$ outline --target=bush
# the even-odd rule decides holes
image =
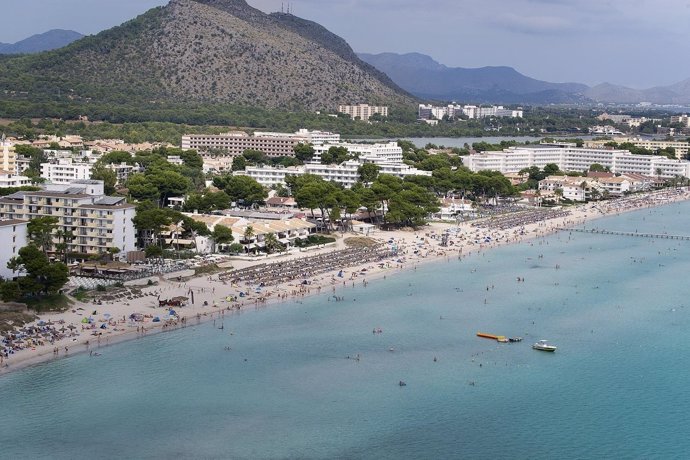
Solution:
[[[307,247],[325,244],[334,242],[337,240],[334,238],[321,235],[309,235],[306,240],[302,240],[298,239],[295,243],[295,246],[300,247]]]
[[[73,297],[79,301],[83,302],[86,301],[87,297],[87,292],[85,288],[81,286],[75,290],[72,294],[72,298]]]

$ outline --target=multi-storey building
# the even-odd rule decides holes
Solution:
[[[58,184],[67,184],[79,180],[88,180],[91,176],[92,165],[88,163],[75,163],[72,158],[61,158],[50,162],[41,164],[41,175],[47,182]]]
[[[138,166],[130,165],[126,163],[114,164],[115,163],[105,165],[105,169],[106,168],[113,170],[116,174],[117,180],[117,184],[123,185],[128,179],[132,174],[136,173],[141,172],[142,168]]]
[[[518,110],[506,109],[502,106],[498,106],[484,107],[472,105],[460,105],[452,104],[445,106],[438,106],[419,104],[418,115],[420,119],[429,119],[433,118],[439,120],[443,119],[444,117],[453,118],[463,115],[471,119],[490,117],[506,117],[519,118],[523,117],[523,110],[517,109]]]
[[[103,194],[103,181],[81,180],[66,185],[48,184],[44,190],[31,192],[19,192],[0,198],[0,218],[27,220],[47,215],[58,218],[57,229],[72,235],[73,239],[67,242],[67,252],[78,254],[98,254],[107,252],[110,248],[117,248],[123,256],[128,252],[135,250],[135,232],[132,219],[135,215],[135,206],[127,203],[124,197],[111,197]],[[53,244],[60,242],[56,235]]]
[[[182,149],[194,149],[202,151],[214,149],[220,150],[232,156],[238,156],[248,149],[261,151],[271,157],[290,156],[294,155],[293,147],[302,142],[308,142],[307,138],[301,138],[290,136],[281,137],[277,136],[260,136],[250,135],[244,132],[230,132],[216,135],[202,134],[183,135],[181,145]]]
[[[4,248],[0,252],[0,277],[7,280],[19,275],[6,267],[10,259],[18,255],[18,250],[27,245],[27,225],[28,221],[16,219],[0,219],[0,240]]]
[[[13,188],[31,185],[31,178],[24,176],[15,174],[4,170],[0,170],[0,188]]]
[[[685,127],[690,127],[690,116],[689,118],[687,114],[681,114],[683,115],[676,116],[672,116],[670,120],[671,123],[674,124],[678,123],[684,126]]]
[[[297,176],[308,174],[321,176],[324,180],[339,183],[348,189],[360,180],[358,169],[364,163],[354,160],[350,160],[337,165],[307,164],[303,166],[286,168],[282,167],[270,167],[264,166],[248,167],[243,171],[236,171],[234,175],[245,175],[253,178],[260,184],[267,187],[285,183],[285,177],[290,176]],[[387,174],[402,178],[409,175],[422,175],[431,176],[432,172],[419,170],[402,163],[397,164],[379,164],[381,174]]]
[[[13,145],[8,141],[3,137],[0,143],[2,150],[2,156],[0,164],[0,170],[3,170],[13,174],[17,174],[16,155]]]
[[[558,176],[550,176],[539,182],[538,186],[540,191],[554,192],[560,190],[563,198],[574,201],[585,201],[591,198],[593,190],[604,190],[596,180],[580,177]]]
[[[252,135],[239,131],[215,135],[205,134],[191,134],[182,136],[181,145],[182,149],[195,149],[203,152],[213,149],[222,151],[231,156],[238,156],[248,149],[261,151],[271,157],[290,156],[294,155],[293,147],[300,143],[339,142],[340,134],[318,131],[312,131],[301,129],[295,133],[261,132],[256,132]]]
[[[676,159],[686,159],[689,151],[690,151],[690,144],[686,141],[663,140],[640,138],[617,137],[612,140],[618,144],[629,143],[637,147],[644,148],[653,152],[671,147],[675,150]],[[604,147],[606,143],[612,141],[604,140],[593,140],[584,142],[586,147]]]
[[[629,173],[666,178],[672,178],[677,176],[690,177],[690,162],[670,159],[662,156],[646,155],[634,155],[626,150],[579,148],[566,144],[546,144],[538,146],[512,147],[499,152],[485,152],[471,155],[463,158],[467,167],[472,171],[495,170],[504,173],[514,173],[526,168],[534,166],[541,168],[550,163],[556,164],[561,170],[581,172],[588,169],[593,164],[599,164],[614,173],[624,174]]]
[[[351,155],[354,155],[363,160],[368,159],[372,162],[392,162],[401,163],[403,159],[402,153],[402,149],[396,142],[369,144],[362,144],[341,142],[341,143],[326,144],[314,144],[314,156],[311,163],[320,163],[322,154],[327,151],[332,147],[345,147]]]
[[[388,106],[371,106],[367,104],[359,104],[355,105],[339,105],[338,112],[350,115],[352,119],[359,119],[363,121],[368,121],[371,116],[375,114],[379,114],[384,117],[388,116]]]
[[[254,133],[254,137],[265,137],[288,138],[293,138],[303,142],[305,141],[310,143],[339,142],[340,140],[340,134],[329,132],[314,130],[310,130],[302,128],[294,133],[266,132],[258,131]]]
[[[269,187],[275,185],[285,183],[285,176],[309,174],[317,175],[328,181],[336,182],[348,188],[354,185],[359,179],[359,167],[366,163],[375,163],[379,168],[380,174],[388,174],[403,178],[409,175],[431,175],[432,172],[419,170],[403,163],[402,148],[395,142],[368,144],[340,143],[332,144],[314,144],[315,153],[311,162],[299,167],[248,167],[243,171],[234,172],[238,175],[246,175],[253,178],[262,185]],[[321,155],[332,147],[345,147],[351,155],[355,155],[357,159],[346,161],[340,164],[321,164]]]
[[[618,124],[626,123],[633,117],[628,114],[609,114],[605,112],[595,118],[601,121],[608,120]]]

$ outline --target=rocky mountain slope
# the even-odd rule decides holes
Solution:
[[[0,86],[8,94],[21,94],[30,100],[51,100],[67,97],[74,101],[110,102],[123,104],[168,102],[223,103],[291,110],[336,109],[338,104],[364,102],[398,105],[415,101],[389,79],[358,59],[345,42],[316,24],[288,15],[268,15],[251,7],[243,0],[171,0],[167,6],[155,8],[125,24],[77,41],[62,49],[36,55],[0,59]]]

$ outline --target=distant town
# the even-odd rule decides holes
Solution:
[[[525,206],[562,206],[571,203],[613,198],[689,181],[688,141],[625,137],[619,130],[602,139],[475,145],[462,149],[431,145],[419,148],[407,142],[355,142],[342,140],[339,133],[302,129],[295,132],[234,131],[218,134],[183,134],[178,145],[163,143],[129,144],[117,139],[85,140],[78,135],[42,136],[32,141],[9,137],[2,140],[0,227],[5,241],[12,241],[11,249],[2,253],[0,274],[9,281],[21,274],[7,265],[35,236],[28,222],[41,218],[50,219],[49,239],[43,242],[47,254],[71,264],[108,256],[116,261],[133,262],[167,247],[189,250],[191,255],[227,251],[230,246],[235,254],[255,254],[296,249],[313,234],[338,230],[371,234],[382,227],[480,217],[482,208],[498,205],[506,200]],[[381,197],[366,205],[368,194],[380,187],[382,178],[413,184],[428,194],[430,212],[411,218],[386,219],[386,212],[392,217],[390,197]],[[428,121],[447,118],[522,117],[524,112],[496,106],[452,105],[438,107],[419,105],[419,118]],[[460,178],[484,177],[485,173],[499,175],[505,182],[500,186],[476,186],[434,185],[444,174]],[[339,111],[366,120],[376,114],[386,117],[387,107],[363,105],[341,106]],[[333,198],[326,204],[300,194],[294,189],[310,181],[331,186],[320,190]],[[638,127],[651,119],[602,113],[598,119],[620,126]],[[156,228],[137,216],[151,214],[145,203],[179,213],[178,218],[162,212]],[[217,227],[225,226],[233,236],[216,245],[212,236]],[[687,114],[669,120],[680,133],[689,128]],[[279,244],[269,248],[264,242],[275,237]],[[165,179],[179,182],[165,191]],[[178,225],[181,217],[197,224]]]

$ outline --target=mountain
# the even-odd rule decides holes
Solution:
[[[12,54],[35,53],[51,50],[63,47],[83,37],[83,35],[77,32],[70,30],[54,29],[41,34],[37,34],[20,41],[13,44],[0,43],[0,54]]]
[[[447,101],[470,101],[480,103],[570,103],[584,101],[583,92],[589,88],[585,85],[576,83],[553,83],[537,80],[526,76],[509,67],[453,68],[440,64],[428,56],[419,53],[399,54],[392,53],[372,54],[358,53],[360,58],[387,74],[396,84],[420,98]]]
[[[166,103],[236,104],[256,107],[300,110],[335,109],[340,104],[363,102],[396,105],[414,103],[414,98],[399,88],[387,77],[359,59],[345,41],[315,23],[284,14],[268,15],[250,6],[243,0],[171,0],[167,6],[155,8],[122,25],[82,39],[58,50],[27,56],[0,59],[0,86],[9,95],[23,95],[31,101],[66,99],[71,101],[116,103],[128,105]]]
[[[629,88],[608,83],[604,83],[593,87],[584,92],[586,96],[596,102],[626,104],[634,104],[642,102],[649,102],[657,104],[690,104],[690,78],[668,86],[660,86],[641,90]]]

